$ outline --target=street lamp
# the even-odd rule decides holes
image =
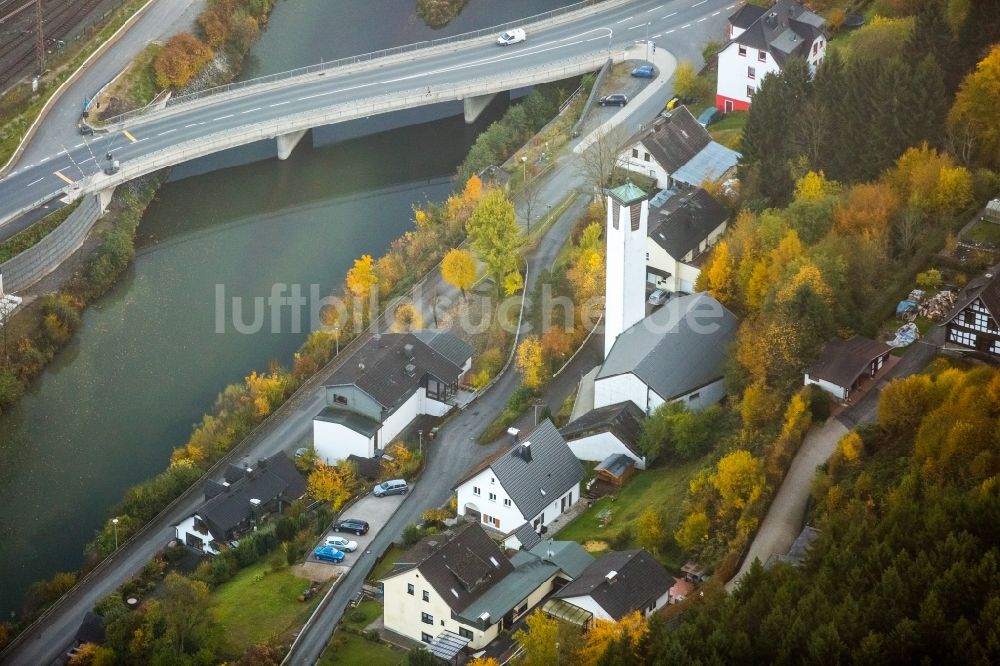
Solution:
[[[421,457],[423,452],[422,446],[422,442],[423,430],[419,428],[418,432],[419,442],[419,450]]]
[[[645,59],[648,63],[649,59],[649,30],[650,22],[647,22],[645,28],[645,33],[646,35],[645,39],[646,51],[646,57]]]
[[[118,537],[117,526],[120,520],[116,517],[112,519],[113,527],[114,525],[115,543],[115,552],[118,548]]]
[[[527,182],[526,177],[526,168],[527,156],[522,155],[521,159],[522,163],[522,180],[523,184]]]
[[[335,324],[334,327],[336,346],[336,355],[339,356],[339,324]]]

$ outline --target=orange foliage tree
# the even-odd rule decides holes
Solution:
[[[186,85],[213,57],[212,49],[208,45],[189,33],[183,32],[170,38],[155,59],[153,65],[157,83],[160,87],[177,89]]]

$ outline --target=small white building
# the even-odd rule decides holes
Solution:
[[[707,180],[716,181],[722,179],[734,169],[740,154],[713,141],[709,133],[691,114],[685,106],[680,106],[670,111],[657,116],[649,127],[640,131],[625,141],[625,148],[619,155],[618,164],[627,170],[655,179],[657,187],[665,189],[696,187]]]
[[[594,409],[630,400],[647,415],[665,402],[682,401],[691,409],[701,409],[721,400],[725,392],[723,380],[726,350],[736,335],[738,320],[728,309],[705,292],[671,298],[664,305],[617,337],[613,347],[599,370],[594,383]]]
[[[568,424],[560,431],[575,456],[582,461],[600,462],[615,454],[623,454],[635,461],[635,467],[641,470],[646,468],[647,460],[640,447],[640,440],[645,414],[632,401],[628,400],[592,410]]]
[[[610,553],[595,561],[582,573],[570,583],[559,590],[542,609],[550,615],[588,627],[594,620],[617,621],[629,614],[638,611],[644,616],[648,616],[668,603],[670,589],[676,581],[647,551],[640,549]],[[582,613],[567,612],[566,604],[579,609]]]
[[[384,334],[373,337],[338,368],[324,384],[328,404],[313,420],[313,440],[317,456],[330,465],[353,455],[363,458],[374,458],[419,415],[443,416],[452,409],[460,378],[471,368],[473,348],[452,333],[438,330],[423,330],[404,334]]]
[[[528,613],[556,588],[581,574],[594,560],[578,543],[546,540],[529,549],[519,551],[509,558],[478,524],[466,524],[453,535],[436,535],[416,546],[416,563],[399,566],[382,580],[384,599],[384,627],[394,632],[427,644],[430,651],[443,657],[442,649],[468,646],[475,651],[482,648]],[[428,555],[420,556],[419,551],[424,548],[431,549]]]
[[[729,212],[704,189],[699,188],[689,192],[674,195],[658,206],[659,195],[651,201],[652,210],[647,241],[647,281],[656,287],[670,292],[693,293],[695,284],[700,272],[701,263],[726,229]]]
[[[795,0],[778,0],[769,8],[746,3],[729,17],[729,41],[718,54],[718,75],[716,108],[724,112],[749,110],[753,96],[765,76],[780,72],[787,59],[794,56],[804,58],[813,72],[825,56],[827,41],[823,28],[825,20]]]
[[[583,468],[551,421],[546,419],[520,441],[488,458],[471,470],[454,488],[457,496],[457,512],[459,516],[473,515],[481,524],[507,536],[528,523],[537,533],[580,500],[580,483],[583,478]]]
[[[815,384],[842,401],[849,400],[851,391],[858,388],[863,380],[873,378],[886,363],[892,350],[887,344],[859,336],[855,336],[848,339],[834,338],[826,343],[817,361],[804,376],[804,385]]]

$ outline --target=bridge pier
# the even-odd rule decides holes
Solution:
[[[116,188],[114,186],[95,193],[101,216],[106,211]]]
[[[495,98],[497,93],[482,95],[463,98],[465,123],[470,124],[474,123],[485,109]]]
[[[276,137],[277,145],[277,156],[279,160],[286,160],[291,154],[294,149],[302,138],[309,130],[307,129],[289,133]]]

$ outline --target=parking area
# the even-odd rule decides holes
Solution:
[[[337,520],[353,519],[363,520],[369,524],[369,531],[363,535],[357,535],[350,533],[333,532],[332,527],[323,535],[316,546],[324,545],[327,537],[338,536],[358,543],[357,549],[353,552],[345,553],[345,560],[341,563],[335,563],[316,559],[314,552],[310,552],[307,558],[307,562],[318,563],[338,569],[343,573],[347,572],[359,555],[367,551],[371,543],[406,498],[405,494],[382,497],[376,497],[372,494],[368,494],[360,499],[342,513]]]

